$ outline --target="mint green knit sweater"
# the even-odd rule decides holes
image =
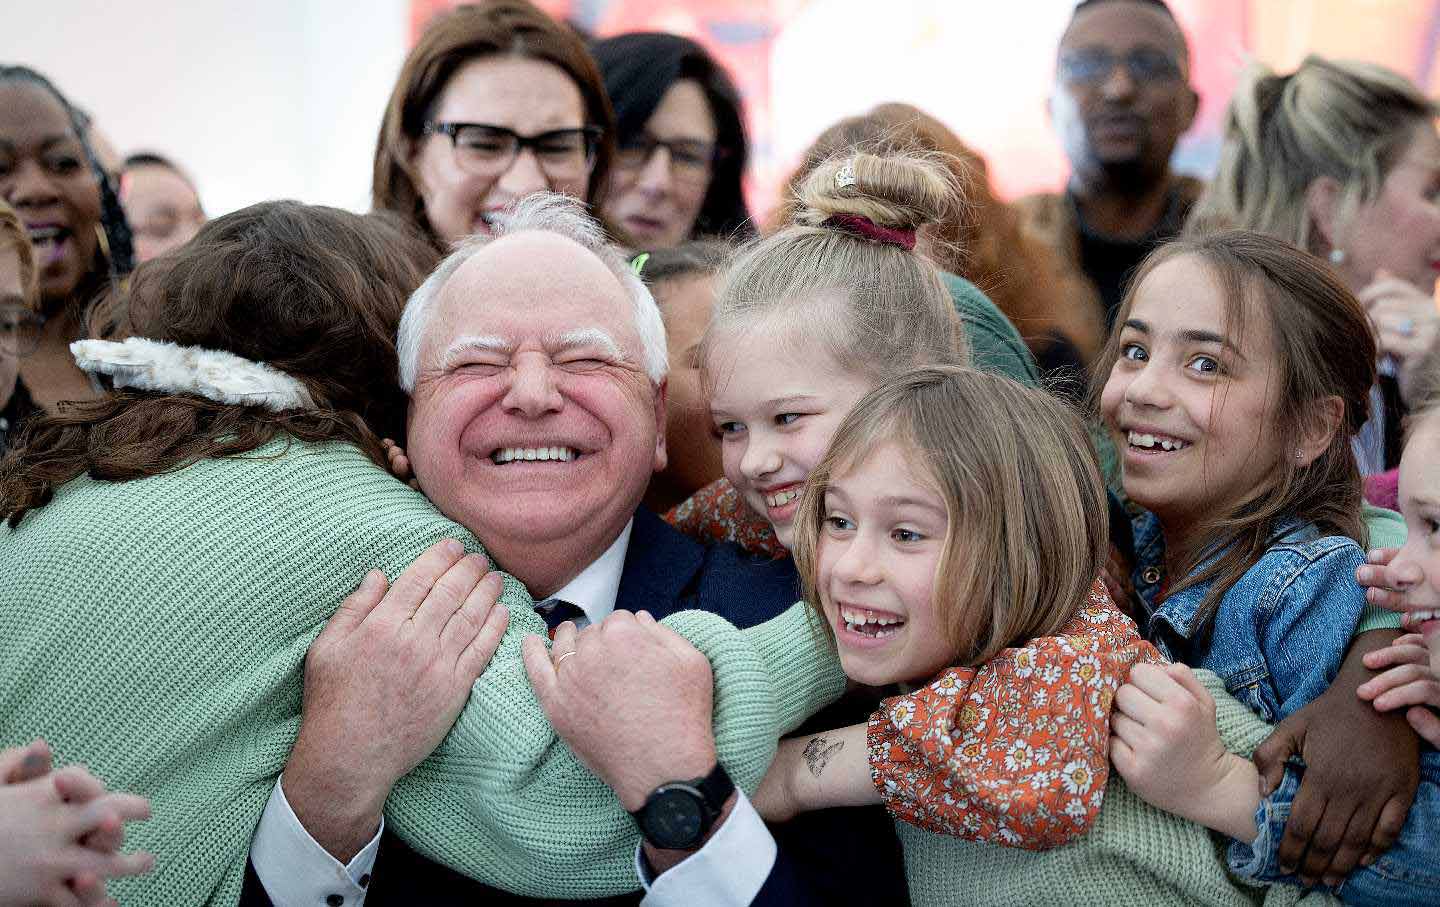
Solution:
[[[1262,904],[1268,907],[1337,905],[1339,900],[1321,893],[1303,894],[1299,888],[1282,884],[1265,889],[1244,886],[1229,877],[1224,859],[1224,842],[1201,826],[1154,808],[1128,789],[1117,773],[1112,773],[1095,826],[1076,843],[1044,851],[1027,851],[934,834],[900,821],[895,822],[903,847],[912,905],[916,907],[969,904],[991,907],[1055,907],[1059,905],[1102,905],[1118,907],[1248,907]],[[1210,671],[1195,672],[1216,699],[1219,732],[1228,749],[1248,758],[1272,729],[1225,691],[1223,683]]]
[[[234,904],[238,899],[250,838],[299,728],[302,657],[323,623],[370,568],[394,577],[433,541],[455,536],[477,551],[475,539],[349,446],[275,443],[242,459],[207,460],[171,474],[115,484],[77,478],[12,530],[0,528],[0,747],[46,737],[61,763],[83,762],[109,786],[150,796],[154,818],[130,828],[127,844],[157,854],[153,873],[112,883],[110,892],[127,905]],[[584,898],[632,890],[636,827],[611,793],[555,737],[534,699],[520,659],[520,638],[544,630],[524,589],[511,578],[503,597],[511,612],[511,629],[447,740],[395,789],[386,808],[390,825],[422,853],[493,885],[521,893]],[[713,615],[686,611],[665,621],[709,656],[716,671],[716,732],[721,758],[738,783],[751,790],[765,772],[779,737],[841,692],[844,675],[799,605],[765,625],[741,632]]]

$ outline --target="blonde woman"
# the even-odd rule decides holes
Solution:
[[[1411,400],[1419,364],[1440,336],[1434,293],[1440,270],[1440,143],[1434,124],[1440,109],[1407,79],[1381,66],[1309,56],[1294,72],[1282,76],[1257,65],[1245,75],[1230,104],[1219,172],[1193,210],[1191,231],[1221,226],[1249,228],[1281,238],[1328,261],[1366,307],[1379,342],[1382,378],[1371,394],[1371,418],[1354,443],[1363,474],[1377,473],[1398,464],[1401,416]]]

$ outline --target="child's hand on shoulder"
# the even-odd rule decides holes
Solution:
[[[1117,691],[1112,719],[1112,761],[1128,785],[1143,798],[1157,807],[1177,813],[1210,790],[1224,773],[1226,751],[1218,736],[1215,701],[1186,665],[1176,663],[1164,665],[1138,664],[1131,671],[1129,681]]]
[[[1389,669],[1359,687],[1357,691],[1360,698],[1370,701],[1377,711],[1389,711],[1407,707],[1406,715],[1411,727],[1433,746],[1440,747],[1440,718],[1434,710],[1440,707],[1440,674],[1432,663],[1430,652],[1421,636],[1413,633],[1398,638],[1388,647],[1364,655],[1364,665],[1373,670]]]
[[[1401,610],[1405,589],[1415,586],[1425,580],[1418,565],[1406,564],[1392,567],[1392,562],[1398,552],[1398,548],[1378,548],[1368,552],[1367,563],[1355,569],[1357,582],[1365,589],[1366,599],[1369,604],[1393,610]]]
[[[411,468],[410,462],[404,448],[390,438],[383,438],[382,445],[386,454],[390,471],[394,477],[404,482],[417,491],[421,490]]]

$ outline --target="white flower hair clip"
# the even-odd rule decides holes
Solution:
[[[72,342],[70,349],[79,367],[89,373],[110,375],[116,389],[127,387],[169,393],[193,394],[221,403],[264,407],[273,411],[314,408],[313,400],[303,384],[284,372],[225,351],[211,350],[133,337],[122,342],[90,340]]]
[[[854,185],[857,181],[854,172],[853,167],[850,163],[846,163],[835,175],[835,182],[837,189],[843,189]]]

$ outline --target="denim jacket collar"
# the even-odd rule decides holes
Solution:
[[[1186,647],[1192,642],[1198,628],[1195,624],[1199,609],[1209,590],[1209,584],[1194,586],[1169,595],[1160,601],[1162,588],[1177,585],[1176,578],[1165,576],[1165,542],[1160,522],[1154,514],[1147,511],[1134,519],[1136,562],[1131,581],[1146,608],[1148,624],[1144,629],[1146,636],[1159,642],[1169,635]],[[1318,537],[1319,533],[1312,524],[1292,516],[1281,522],[1275,535],[1276,543],[1303,543]],[[1221,555],[1217,551],[1197,566],[1197,572],[1212,563]],[[1176,652],[1166,651],[1167,656],[1178,657]]]

